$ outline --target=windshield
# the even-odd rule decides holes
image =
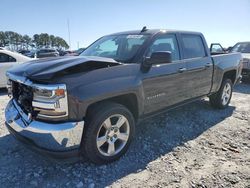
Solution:
[[[246,53],[250,53],[250,43],[238,43],[240,44],[236,44],[232,49],[231,52],[237,52]]]
[[[144,43],[148,37],[150,35],[113,35],[111,36],[106,36],[101,38],[91,45],[82,53],[81,52],[81,56],[95,56],[111,58],[117,61],[123,62],[127,62],[133,58],[140,48]]]

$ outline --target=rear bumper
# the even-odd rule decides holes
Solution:
[[[5,111],[6,125],[10,133],[14,135],[18,139],[22,141],[23,143],[28,144],[30,148],[43,152],[45,154],[55,158],[66,158],[75,156],[79,155],[79,150],[81,142],[84,125],[84,121],[78,122],[53,123],[47,123],[39,121],[32,120],[28,120],[27,116],[21,109],[16,102],[12,99],[8,104]]]

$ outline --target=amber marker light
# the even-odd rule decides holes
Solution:
[[[63,89],[56,89],[55,91],[55,95],[58,96],[65,96],[65,90]]]

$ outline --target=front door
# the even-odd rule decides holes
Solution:
[[[144,112],[145,114],[160,110],[177,103],[185,100],[185,72],[186,66],[185,62],[180,60],[179,50],[175,34],[161,34],[155,38],[150,47],[147,51],[145,55],[150,56],[152,52],[163,51],[170,51],[172,55],[172,62],[164,64],[157,65],[153,65],[147,73],[143,73],[143,87],[145,96],[144,97],[145,101]]]

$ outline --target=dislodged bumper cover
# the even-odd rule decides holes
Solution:
[[[17,104],[13,98],[8,104],[5,111],[6,124],[12,129],[20,136],[26,139],[31,141],[36,146],[45,150],[52,151],[68,151],[76,149],[80,147],[82,135],[84,127],[84,121],[78,122],[69,122],[52,124],[33,120],[29,121],[27,116]]]

